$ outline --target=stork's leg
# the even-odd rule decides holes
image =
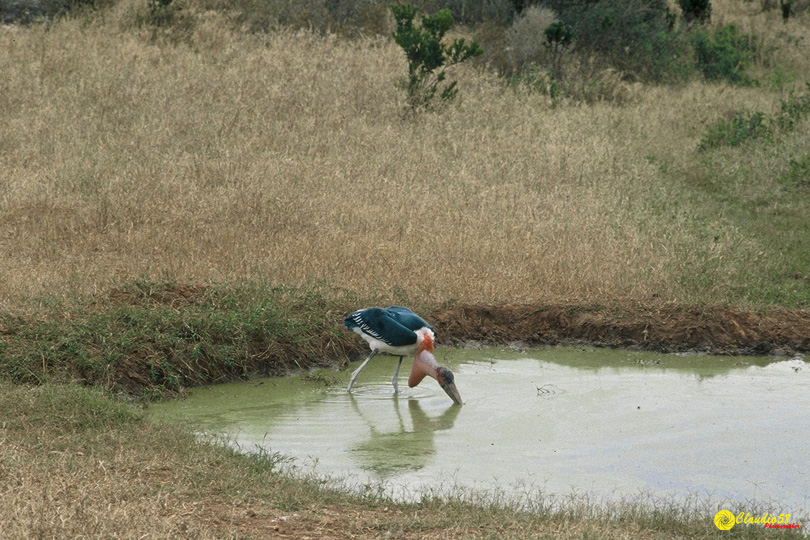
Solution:
[[[348,386],[348,391],[350,392],[353,385],[357,377],[360,372],[368,363],[375,355],[379,353],[379,349],[375,349],[357,369],[352,373]]]
[[[392,381],[394,388],[395,394],[399,394],[398,383],[398,377],[403,358],[404,357],[400,356],[399,359],[397,367]]]

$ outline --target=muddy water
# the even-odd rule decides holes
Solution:
[[[415,389],[407,389],[408,360],[402,368],[401,394],[395,397],[390,381],[396,362],[394,357],[376,357],[361,374],[351,395],[344,390],[348,372],[220,385],[194,390],[188,399],[153,406],[154,415],[191,424],[202,432],[224,434],[245,451],[261,449],[293,457],[297,466],[344,480],[354,486],[379,486],[397,498],[417,498],[426,491],[441,492],[463,487],[519,495],[529,492],[564,495],[574,492],[605,500],[643,496],[765,502],[780,512],[810,515],[810,365],[802,359],[681,356],[584,348],[551,348],[521,352],[509,350],[460,350],[439,347],[436,359],[453,370],[465,405],[456,407],[433,380],[428,379]]]

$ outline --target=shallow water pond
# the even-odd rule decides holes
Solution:
[[[293,457],[298,465],[358,486],[380,486],[397,498],[417,498],[426,491],[441,492],[460,487],[499,491],[507,495],[530,492],[564,495],[574,492],[604,499],[632,498],[639,495],[670,498],[694,497],[777,504],[770,511],[810,515],[810,417],[808,405],[810,365],[800,358],[773,358],[685,356],[573,347],[525,351],[437,348],[436,359],[453,370],[465,405],[456,407],[433,379],[427,379],[415,389],[407,388],[408,359],[404,362],[400,383],[402,393],[395,397],[390,380],[397,360],[393,357],[377,356],[361,374],[351,395],[344,389],[350,371],[226,384],[197,389],[185,400],[157,404],[150,408],[155,416],[189,423],[201,432],[223,434],[245,451],[261,450]]]

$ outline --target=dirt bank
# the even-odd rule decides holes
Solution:
[[[761,312],[747,311],[733,308],[711,307],[704,308],[623,306],[614,308],[556,305],[534,306],[527,305],[473,306],[460,305],[438,310],[432,314],[432,323],[441,332],[440,341],[445,344],[466,344],[477,342],[488,344],[503,344],[519,340],[529,345],[553,345],[567,343],[586,343],[602,346],[653,350],[665,352],[698,351],[716,354],[774,354],[810,351],[810,312],[797,310],[773,309]]]
[[[76,382],[134,396],[157,397],[198,385],[230,381],[258,375],[279,375],[320,367],[343,366],[368,354],[365,342],[343,327],[343,316],[366,302],[357,298],[339,299],[307,290],[273,288],[259,289],[229,289],[150,282],[132,284],[95,299],[37,316],[0,313],[0,376],[16,382],[34,384],[46,381]],[[439,346],[519,345],[528,346],[575,343],[670,352],[695,351],[717,354],[789,354],[810,352],[810,311],[773,308],[759,311],[722,307],[645,306],[639,304],[601,305],[486,305],[452,304],[438,307],[422,306],[417,310],[437,328]]]

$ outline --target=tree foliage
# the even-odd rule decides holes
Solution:
[[[690,23],[694,21],[701,23],[708,22],[711,16],[711,5],[710,0],[679,0],[679,4],[681,8],[683,16],[687,23]]]
[[[404,50],[408,63],[408,79],[407,88],[409,105],[412,110],[428,108],[441,86],[440,98],[444,101],[449,101],[455,98],[458,92],[457,81],[447,81],[446,68],[482,54],[484,50],[474,41],[468,44],[464,38],[458,38],[450,42],[444,39],[445,34],[452,28],[454,21],[449,9],[443,9],[432,15],[422,15],[420,27],[413,24],[417,13],[417,7],[407,4],[391,4],[390,8],[396,21],[396,29],[393,35],[395,42]]]
[[[730,24],[713,30],[699,29],[692,34],[692,40],[695,53],[696,64],[707,80],[725,80],[737,84],[751,84],[751,80],[745,75],[745,71],[752,61],[753,51],[749,37],[739,31],[735,24]]]
[[[548,0],[544,3],[557,13],[560,20],[570,25],[576,37],[577,49],[591,54],[603,63],[622,72],[626,77],[649,82],[664,82],[682,80],[688,76],[691,58],[688,42],[675,26],[676,17],[665,0]]]

